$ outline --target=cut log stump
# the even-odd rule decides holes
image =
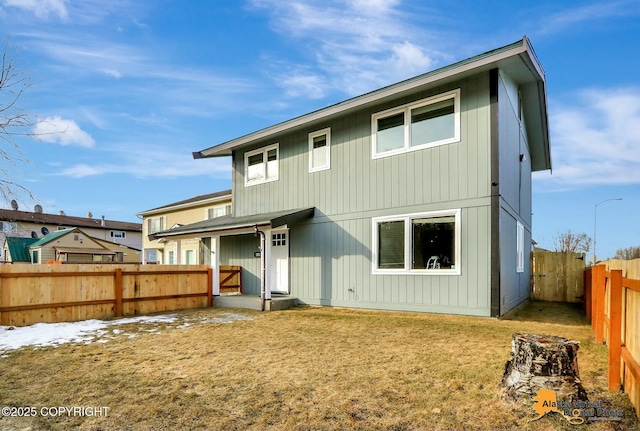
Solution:
[[[506,364],[502,382],[504,399],[515,401],[522,399],[531,400],[533,396],[541,389],[555,390],[557,399],[568,402],[580,401],[588,401],[587,393],[581,383],[579,374],[577,353],[579,348],[579,342],[560,337],[525,333],[515,333],[512,338],[512,346],[511,357]]]

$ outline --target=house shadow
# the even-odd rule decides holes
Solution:
[[[292,292],[304,303],[306,299],[313,305],[338,305],[370,300],[371,249],[356,238],[355,233],[362,237],[370,236],[371,222],[369,218],[342,220],[334,220],[316,208],[314,217],[291,227],[290,244],[291,282]]]
[[[582,303],[568,303],[540,301],[530,301],[522,307],[514,312],[503,318],[503,320],[556,324],[574,326],[581,326],[588,325]]]

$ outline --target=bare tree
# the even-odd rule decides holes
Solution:
[[[560,233],[554,238],[555,247],[555,251],[562,252],[587,253],[589,252],[591,246],[592,240],[589,236],[584,233],[575,233],[568,229],[566,232]]]
[[[640,246],[636,247],[631,247],[616,250],[616,253],[614,257],[616,259],[620,259],[627,260],[636,259],[640,258]]]
[[[30,191],[13,180],[10,168],[27,161],[24,157],[20,148],[14,139],[19,136],[32,136],[31,129],[34,123],[32,116],[19,107],[19,101],[24,92],[31,86],[30,74],[18,69],[16,59],[16,50],[7,42],[2,53],[0,68],[0,194],[6,203],[13,198],[18,198],[20,194],[26,194],[29,198],[33,198]]]

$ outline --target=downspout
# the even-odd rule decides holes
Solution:
[[[264,232],[258,229],[258,225],[254,225],[255,236],[260,235],[260,245],[261,267],[261,296],[260,294],[261,302],[261,311],[265,311],[266,291],[266,259],[265,252],[266,236]]]

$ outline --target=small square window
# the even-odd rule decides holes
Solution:
[[[309,134],[309,172],[313,172],[330,169],[330,128],[326,128]]]

